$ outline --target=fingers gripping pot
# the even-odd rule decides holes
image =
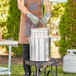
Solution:
[[[50,41],[51,39],[49,35],[49,29],[45,28],[32,28],[31,31],[30,44],[30,61],[49,61],[50,59],[50,48],[51,48],[50,44],[51,42]]]

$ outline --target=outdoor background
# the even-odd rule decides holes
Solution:
[[[50,20],[48,25],[47,26],[49,29],[50,27],[50,35],[52,39],[51,44],[51,56],[52,58],[61,59],[61,61],[59,63],[58,72],[58,76],[76,76],[76,74],[68,74],[63,72],[62,69],[62,61],[63,57],[67,54],[67,49],[76,49],[76,0],[68,0],[68,2],[66,3],[51,3],[51,7],[52,13],[51,11],[52,17]],[[20,14],[21,14],[19,9],[18,8],[17,4],[17,0],[0,0],[0,27],[2,30],[2,38],[5,39],[12,39],[18,41],[19,32],[20,24]],[[12,66],[11,70],[12,72],[12,76],[20,76],[24,74],[22,63],[22,55],[23,51],[22,46],[20,43],[17,48],[12,47]],[[2,46],[0,46],[0,66],[6,66],[7,68],[8,58],[8,47]],[[45,15],[46,11],[45,4],[44,5],[43,12]],[[34,67],[32,67],[33,69],[34,71]],[[55,72],[55,67],[54,70]]]

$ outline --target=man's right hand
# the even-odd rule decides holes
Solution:
[[[38,24],[39,20],[39,18],[31,13],[29,13],[31,12],[27,13],[27,17],[30,18],[31,22],[35,25]]]

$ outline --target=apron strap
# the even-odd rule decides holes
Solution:
[[[42,4],[41,2],[42,6],[43,7],[44,0],[42,0]],[[26,0],[24,0],[24,5],[26,5]]]
[[[44,0],[42,0],[42,8],[43,6]]]
[[[26,5],[26,0],[24,0],[24,5]]]

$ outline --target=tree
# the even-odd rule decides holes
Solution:
[[[8,30],[7,34],[6,39],[13,37],[14,40],[18,41],[19,34],[20,22],[20,10],[18,8],[17,4],[17,0],[9,0],[9,5],[10,7],[8,13],[9,15],[7,21],[7,30]],[[21,46],[19,43],[18,48],[14,48],[12,49],[14,53],[14,54],[18,56],[18,55],[22,55],[22,44]]]
[[[76,49],[76,0],[68,0],[68,4],[67,2],[65,12],[64,14],[61,18],[60,25],[59,26],[61,39],[60,42],[60,53],[62,57],[67,53],[67,49]]]

